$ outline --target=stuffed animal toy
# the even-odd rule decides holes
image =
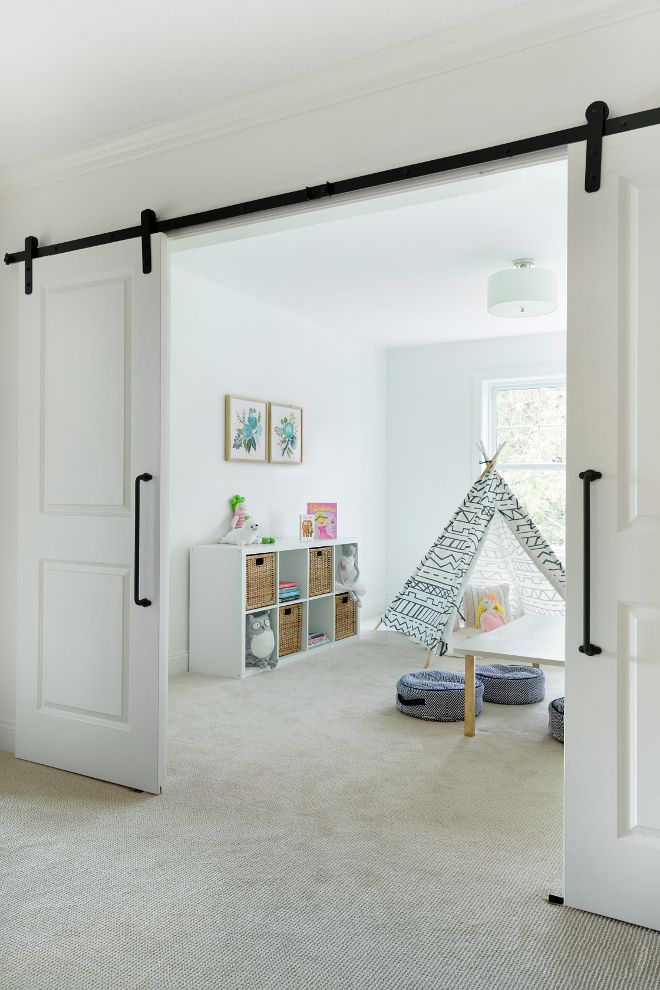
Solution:
[[[236,494],[229,501],[234,514],[231,523],[231,530],[239,530],[243,528],[246,522],[252,518],[247,513],[247,504],[244,497]],[[274,537],[254,537],[250,539],[243,540],[238,537],[233,537],[230,539],[224,538],[220,538],[219,542],[226,542],[238,545],[255,543],[272,544],[276,542]],[[231,536],[231,531],[227,536]]]
[[[231,529],[237,529],[242,527],[245,521],[249,517],[247,514],[247,503],[245,498],[237,494],[230,499],[230,504],[233,514],[231,525]]]
[[[477,625],[482,631],[487,632],[491,631],[507,623],[506,615],[499,601],[498,596],[492,592],[480,601],[477,616]]]
[[[241,546],[259,542],[258,532],[259,526],[256,522],[248,517],[244,522],[242,527],[235,529],[230,529],[229,533],[219,539],[219,543]]]
[[[274,655],[275,651],[275,640],[268,613],[263,611],[246,615],[246,665],[258,667],[262,669],[272,669],[277,666],[277,659]]]
[[[338,590],[349,592],[360,608],[362,604],[361,599],[366,593],[366,589],[359,579],[360,573],[355,558],[357,547],[354,543],[342,546],[342,555],[338,565],[336,585]]]

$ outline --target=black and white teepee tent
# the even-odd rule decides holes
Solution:
[[[427,648],[429,654],[443,655],[447,652],[456,614],[460,610],[463,594],[468,581],[481,585],[508,583],[510,618],[532,613],[548,614],[564,610],[565,568],[507,484],[495,469],[496,454],[486,465],[484,471],[416,569],[384,613],[380,623],[388,628],[398,631]]]

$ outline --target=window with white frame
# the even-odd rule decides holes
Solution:
[[[541,380],[514,380],[487,382],[484,390],[487,445],[490,452],[505,443],[496,467],[529,512],[542,534],[563,560],[565,543],[566,435],[566,386],[563,377]]]

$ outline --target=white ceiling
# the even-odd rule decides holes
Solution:
[[[566,167],[563,161],[438,186],[281,220],[276,220],[178,242],[172,261],[175,267],[306,318],[328,330],[344,332],[387,347],[442,341],[485,338],[566,330]],[[513,319],[493,317],[486,311],[486,282],[491,272],[507,268],[516,257],[533,257],[538,265],[558,271],[559,305],[555,313],[545,317]]]
[[[468,37],[481,21],[489,34],[509,16],[513,19],[506,31],[541,20],[547,32],[553,20],[604,6],[601,0],[555,0],[555,6],[539,0],[411,0],[401,3],[377,0],[155,0],[5,0],[0,7],[0,167],[102,139],[289,80],[437,33],[436,72],[447,49],[447,33],[467,25]]]

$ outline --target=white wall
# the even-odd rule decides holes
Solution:
[[[382,611],[385,600],[385,469],[386,351],[330,332],[298,316],[190,274],[172,270],[171,482],[170,657],[172,670],[181,666],[188,649],[188,548],[193,544],[211,542],[228,529],[231,517],[227,499],[237,492],[247,497],[250,514],[259,522],[263,535],[297,539],[299,515],[305,512],[308,499],[338,501],[339,536],[360,538],[360,567],[368,591],[364,606],[365,615]],[[228,462],[224,460],[224,394],[235,394],[298,404],[304,407],[304,462],[301,466]]]
[[[542,334],[489,340],[478,340],[389,350],[387,363],[388,443],[387,486],[388,498],[388,532],[387,587],[388,599],[395,595],[462,500],[475,478],[479,455],[475,448],[475,439],[480,437],[479,380],[530,374],[558,374],[565,370],[565,336],[561,334]]]
[[[632,112],[660,104],[660,82],[657,65],[657,39],[660,35],[660,11],[655,11],[602,27],[586,24],[544,44],[539,38],[528,49],[487,59],[483,52],[457,70],[442,64],[443,52],[438,52],[437,70],[430,53],[422,79],[402,85],[397,77],[396,51],[387,53],[392,65],[392,85],[372,94],[336,93],[334,103],[319,109],[253,117],[202,141],[199,136],[170,150],[133,156],[120,141],[111,168],[102,156],[94,170],[80,174],[73,163],[63,179],[0,198],[0,232],[3,252],[20,249],[27,234],[35,235],[46,244],[139,222],[140,211],[149,205],[163,218],[203,209],[478,147],[483,147],[581,123],[586,106],[595,99],[607,99],[612,114]],[[7,742],[14,717],[16,500],[17,409],[16,394],[17,317],[20,266],[0,267],[0,548],[0,745]],[[308,87],[303,80],[301,102]]]

